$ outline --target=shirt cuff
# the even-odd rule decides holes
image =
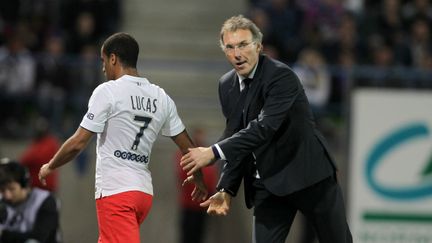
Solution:
[[[235,197],[236,196],[235,193],[230,190],[229,190],[225,188],[221,188],[217,191],[219,192],[223,192],[228,193],[231,197]]]
[[[215,147],[219,155],[219,159],[224,160],[226,160],[226,158],[223,152],[218,144],[214,144],[213,146]],[[216,153],[215,156],[217,156]]]

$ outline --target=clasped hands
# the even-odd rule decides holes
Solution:
[[[194,194],[198,186],[196,182],[195,173],[199,172],[201,168],[210,165],[216,161],[216,159],[211,147],[199,147],[195,148],[190,148],[188,153],[184,155],[181,159],[180,166],[187,172],[188,178],[182,184],[193,182],[197,185],[194,190],[192,194],[192,199],[199,199]],[[231,199],[231,195],[225,192],[217,192],[212,196],[208,199],[200,204],[201,207],[208,207],[207,213],[211,215],[227,215],[230,205]]]

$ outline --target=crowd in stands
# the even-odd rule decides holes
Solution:
[[[354,85],[419,88],[432,88],[431,74],[432,66],[432,5],[429,0],[364,0],[358,8],[350,8],[347,0],[249,0],[249,6],[244,14],[253,20],[263,32],[265,53],[289,64],[299,73],[314,110],[319,114],[325,115],[329,113],[340,115],[342,103]],[[56,131],[66,131],[69,124],[64,122],[64,116],[70,116],[70,127],[76,127],[84,112],[86,102],[92,90],[102,78],[98,60],[100,40],[119,29],[122,18],[121,0],[73,0],[49,1],[14,0],[0,2],[0,110],[2,134],[15,136],[17,132],[26,132],[22,128],[35,110],[41,115],[47,117]]]
[[[302,79],[304,87],[315,110],[335,112],[340,114],[342,102],[346,99],[350,89],[354,86],[363,86],[405,88],[432,88],[432,32],[432,5],[429,0],[383,0],[379,1],[363,0],[363,4],[356,9],[348,8],[349,1],[337,0],[250,0],[249,9],[247,15],[257,24],[264,33],[264,44],[265,52],[293,66],[296,71]]]
[[[121,0],[68,0],[56,1],[44,0],[38,1],[26,0],[0,1],[0,95],[1,135],[5,137],[17,137],[29,135],[29,129],[25,129],[29,124],[28,120],[32,120],[36,116],[43,116],[48,118],[55,131],[62,131],[67,129],[62,121],[65,114],[70,114],[71,126],[75,127],[81,118],[75,115],[82,116],[89,96],[102,77],[101,70],[99,66],[99,48],[100,40],[118,30],[121,19]]]
[[[337,0],[251,0],[249,15],[259,26],[263,30],[265,38],[264,42],[273,54],[284,61],[291,63],[296,61],[301,51],[305,48],[313,48],[322,53],[327,63],[334,65],[346,65],[351,64],[372,65],[381,67],[390,66],[400,66],[426,68],[432,68],[431,40],[432,6],[428,0],[418,0],[406,1],[400,0],[364,1],[363,8],[356,11],[350,10],[344,6],[347,1]]]

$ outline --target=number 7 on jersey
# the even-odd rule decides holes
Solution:
[[[138,145],[140,141],[140,139],[143,135],[144,131],[148,126],[152,119],[153,118],[141,116],[135,116],[134,119],[135,121],[139,121],[144,123],[142,127],[140,127],[140,131],[137,134],[134,141],[132,146],[131,149],[133,150],[137,150]]]

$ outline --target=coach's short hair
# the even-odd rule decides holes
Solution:
[[[226,20],[222,26],[220,33],[220,45],[223,50],[224,48],[223,37],[226,32],[233,32],[240,29],[246,30],[250,30],[252,34],[252,41],[256,43],[261,43],[263,38],[263,35],[259,28],[249,19],[245,17],[242,15],[238,15],[230,18]]]
[[[108,56],[112,54],[116,55],[120,60],[125,67],[129,67],[136,68],[137,64],[138,57],[139,51],[139,46],[136,40],[130,35],[126,33],[120,32],[114,34],[107,38],[103,44],[102,49],[103,53]]]

